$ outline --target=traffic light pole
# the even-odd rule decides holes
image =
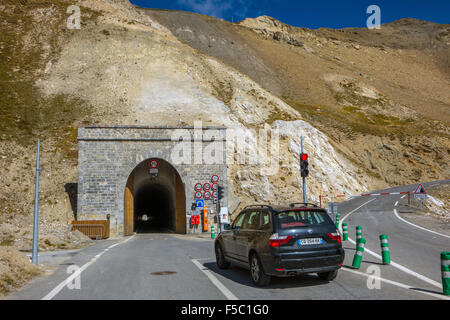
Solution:
[[[307,203],[306,185],[306,179],[305,177],[301,178],[303,179],[303,198],[304,203]],[[301,136],[301,151],[302,155],[304,153],[303,142],[303,136]]]
[[[216,211],[216,215],[219,228],[218,227],[219,234],[222,230],[221,225],[220,206],[219,191],[219,188],[217,188],[217,196],[216,201],[217,199]]]

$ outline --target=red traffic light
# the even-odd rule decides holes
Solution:
[[[304,161],[308,160],[308,154],[304,154],[306,153],[302,154],[301,155],[301,160]]]

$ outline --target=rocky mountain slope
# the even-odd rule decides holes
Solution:
[[[282,202],[301,198],[298,159],[300,136],[305,135],[305,148],[310,153],[312,169],[308,189],[311,201],[317,201],[320,194],[352,194],[381,187],[418,181],[448,178],[450,101],[449,26],[408,19],[384,26],[378,31],[358,29],[331,30],[294,28],[269,17],[245,20],[235,24],[198,14],[136,8],[126,0],[79,0],[75,1],[3,0],[0,4],[0,95],[0,227],[1,243],[24,250],[30,248],[29,233],[10,235],[11,225],[29,231],[32,223],[35,143],[38,136],[42,142],[41,209],[43,248],[51,249],[71,246],[73,242],[67,232],[67,224],[73,217],[74,204],[70,200],[77,178],[77,155],[76,130],[79,125],[96,124],[190,125],[201,120],[204,125],[225,125],[230,128],[255,129],[271,127],[281,130],[280,153],[260,156],[266,161],[279,163],[279,171],[273,175],[262,174],[258,166],[234,164],[229,169],[233,207],[239,208],[248,203],[273,201]],[[66,24],[68,7],[75,4],[81,7],[81,30],[68,30]]]

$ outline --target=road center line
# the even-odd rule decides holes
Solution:
[[[421,280],[439,288],[442,289],[442,284],[427,277],[420,274],[401,265],[391,260],[391,261],[390,265],[396,268],[417,278]],[[340,230],[342,228],[342,224],[347,217],[348,217],[361,207],[367,204],[372,201],[370,201],[369,201],[349,213],[340,221],[339,226]],[[365,252],[366,252],[380,260],[382,260],[381,256],[372,251],[367,248],[365,248]],[[349,238],[348,238],[350,242],[356,245],[356,243],[353,239]]]
[[[229,300],[239,300],[235,295],[218,280],[213,274],[196,259],[191,260],[203,273],[207,274],[206,275],[210,280],[221,292]]]
[[[416,290],[419,289],[409,285],[408,285],[397,282],[379,277],[376,277],[372,275],[357,271],[351,269],[344,266],[341,270],[347,271],[356,274],[367,277],[371,277],[372,279],[387,283],[396,286],[406,289],[411,290],[418,292],[438,298],[446,300],[450,300],[450,297],[448,297],[435,293],[425,291],[421,290]]]
[[[54,298],[59,292],[76,278],[80,276],[83,271],[85,270],[92,264],[97,260],[106,252],[118,245],[126,243],[134,237],[134,235],[121,242],[112,245],[105,249],[100,253],[98,254],[88,262],[62,282],[49,293],[44,297],[40,300],[50,300]]]
[[[414,224],[402,218],[398,213],[396,209],[394,209],[394,213],[396,217],[402,221],[415,227],[432,233],[448,238],[450,238],[450,236],[433,231],[420,226]]]

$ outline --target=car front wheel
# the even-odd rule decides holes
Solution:
[[[255,285],[260,286],[265,286],[269,285],[271,278],[271,277],[265,274],[262,267],[261,263],[257,255],[253,254],[250,261],[250,271],[252,279]]]

